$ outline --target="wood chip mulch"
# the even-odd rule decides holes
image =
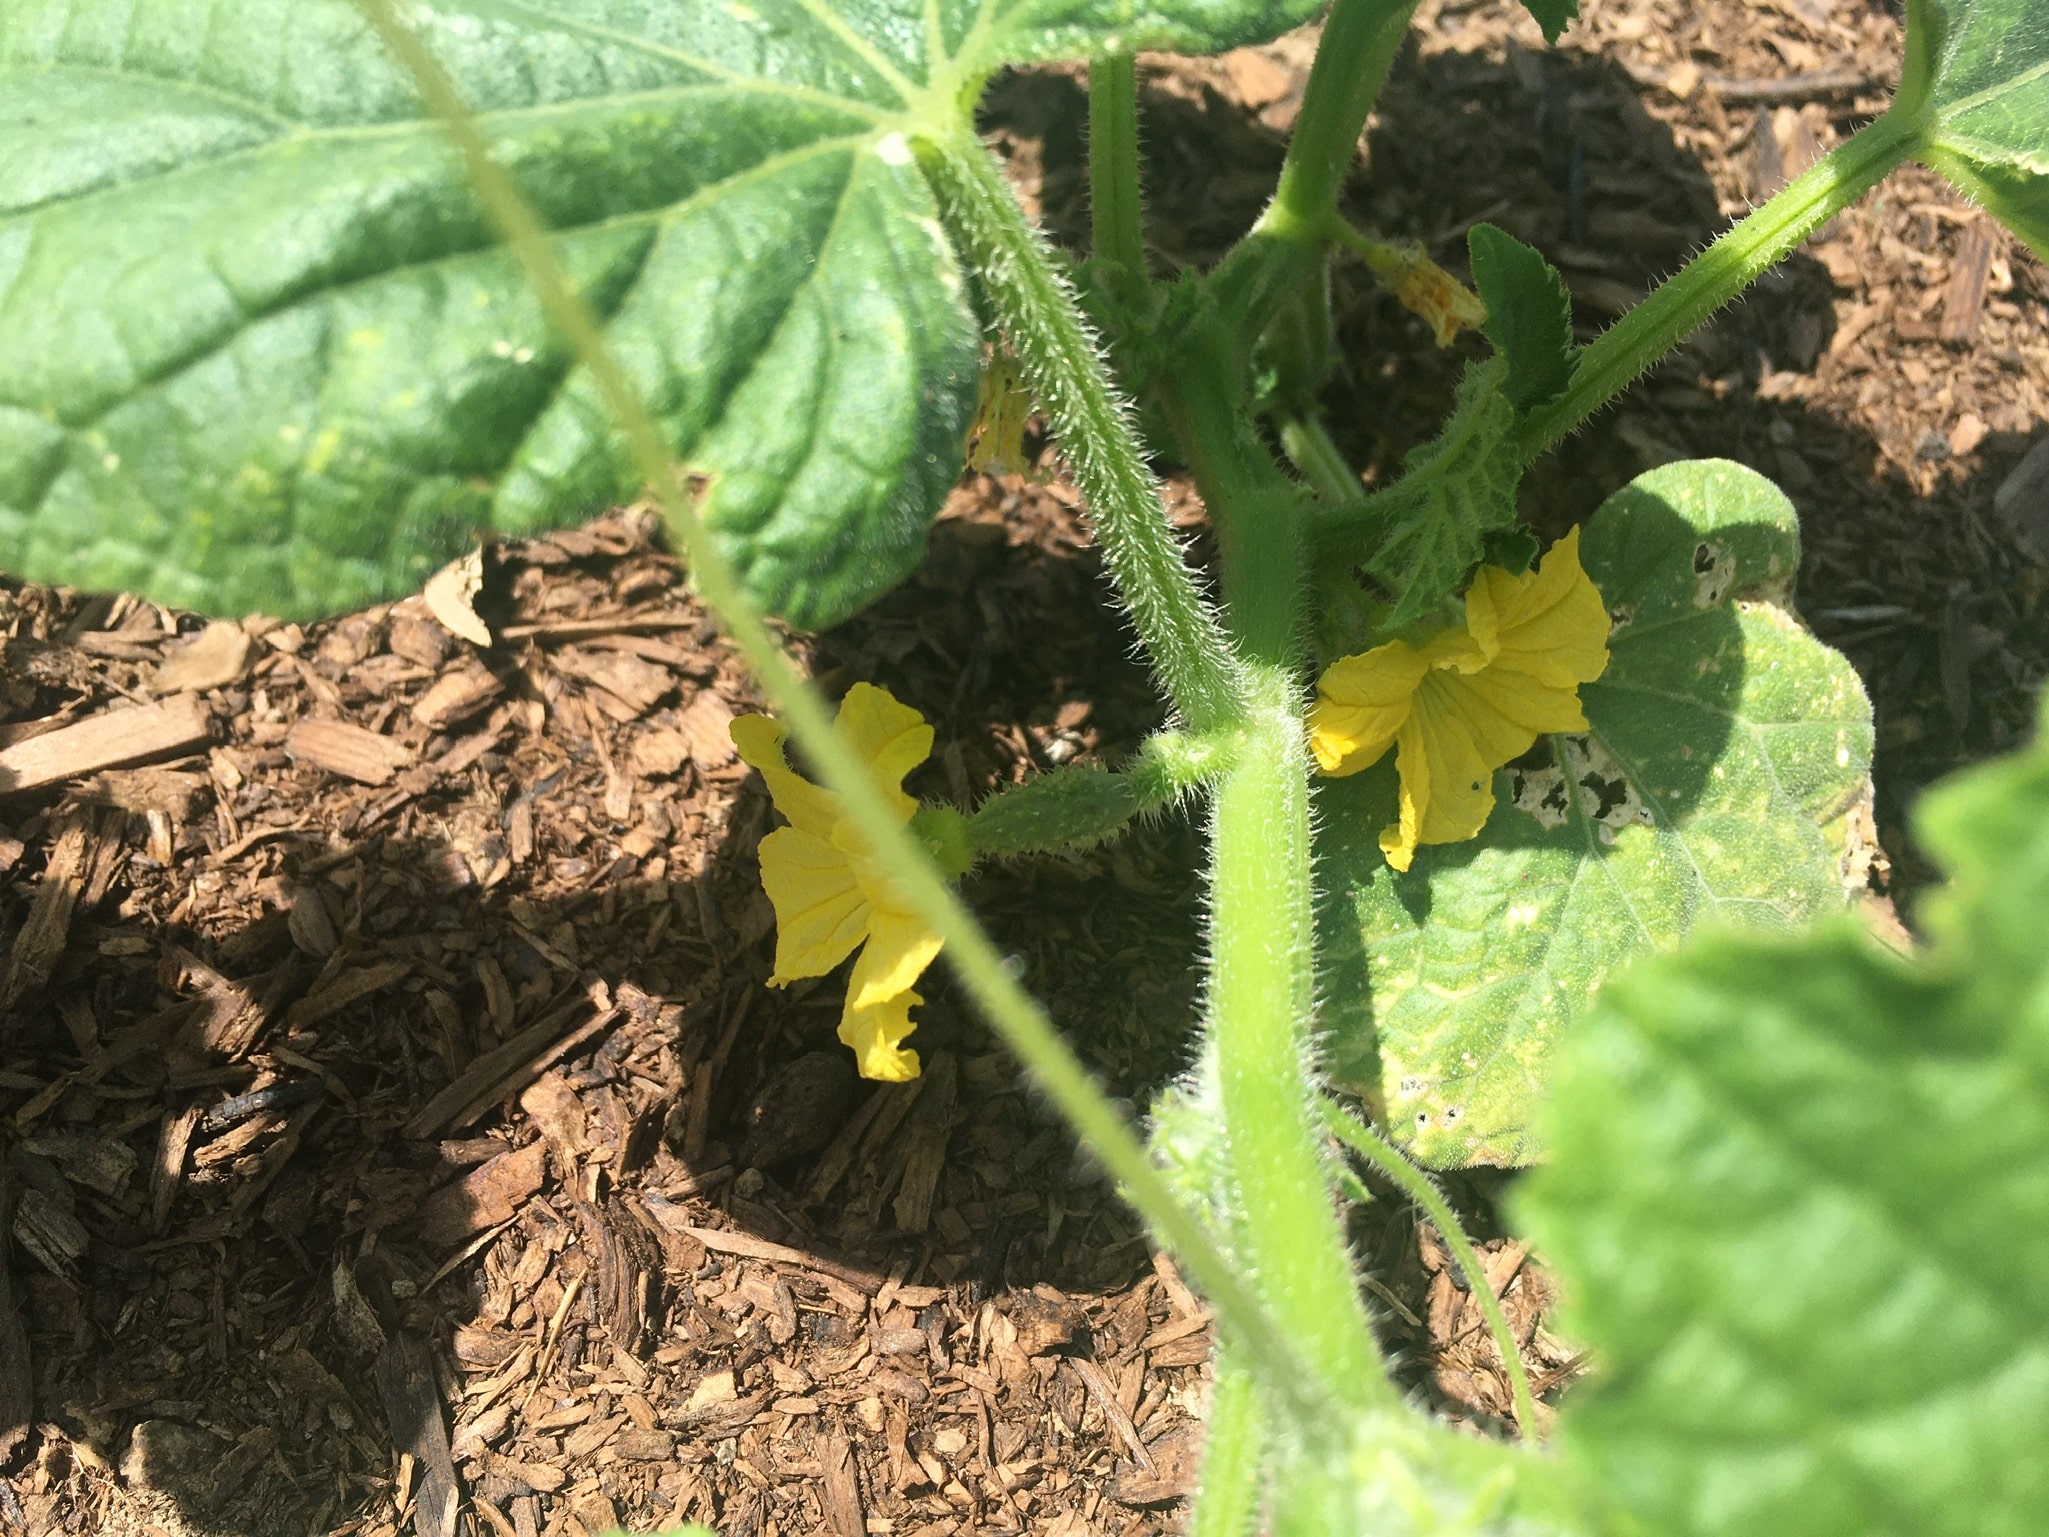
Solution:
[[[755,699],[637,512],[488,554],[478,607],[497,643],[456,640],[418,597],[319,626],[207,623],[126,598],[0,586],[0,1532],[575,1536],[703,1518],[729,1537],[993,1532],[1154,1534],[1177,1529],[1207,1393],[1208,1318],[935,968],[916,1039],[928,1072],[903,1088],[860,1084],[836,1044],[837,981],[766,991],[774,928],[752,858],[771,811],[724,731]],[[2049,663],[2049,504],[2037,552],[1993,502],[2049,415],[2049,274],[1932,179],[1911,173],[1834,225],[1528,479],[1526,510],[1556,533],[1645,466],[1685,454],[1726,453],[1780,479],[1804,517],[1803,612],[1860,665],[1879,710],[1879,830],[1905,891],[1926,878],[1901,830],[1915,793],[1942,772],[2018,741]],[[1455,266],[1473,220],[1506,222],[1567,272],[1585,333],[1883,101],[1898,21],[1868,0],[1607,0],[1552,54],[1514,4],[1428,0],[1368,138],[1354,216]],[[935,722],[938,745],[910,788],[962,806],[1031,771],[1127,753],[1159,717],[1063,488],[977,479],[957,494],[911,584],[802,650],[828,690],[881,681]],[[1198,828],[1173,819],[1086,855],[976,874],[965,893],[1110,1089],[1138,1107],[1184,1063],[1199,944]],[[1212,62],[1148,62],[1146,142],[1162,267],[1209,257],[1259,210],[1311,51],[1300,35]],[[1509,1395],[1476,1308],[1429,1231],[1384,1191],[1353,1232],[1403,1386],[1478,1430],[1501,1432]],[[1356,274],[1342,276],[1336,313],[1357,366],[1331,385],[1337,434],[1375,481],[1439,420],[1462,362]],[[1056,234],[1085,228],[1077,81],[1050,70],[998,82],[987,123]],[[1552,1287],[1495,1214],[1505,1175],[1450,1178],[1542,1390],[1556,1394],[1585,1364],[1544,1326]],[[1199,535],[1202,509],[1178,480],[1169,505]]]
[[[12,725],[0,727],[13,936],[1,978],[9,1264],[0,1275],[0,1403],[14,1475],[0,1487],[0,1525],[39,1532],[514,1533],[564,1537],[702,1518],[727,1533],[1163,1532],[1189,1482],[1206,1388],[1209,1317],[936,974],[917,1039],[927,1071],[909,1086],[862,1085],[836,1044],[837,983],[765,990],[774,937],[752,858],[770,809],[725,732],[754,697],[636,513],[496,553],[479,604],[499,642],[488,653],[453,638],[417,598],[317,626],[205,624],[132,599],[13,587],[3,600]],[[1158,718],[1061,490],[985,480],[958,496],[917,583],[806,649],[828,687],[878,677],[936,720],[940,743],[912,788],[965,804],[1029,770],[1129,749]],[[1169,823],[1097,853],[978,875],[969,893],[1107,1080],[1138,1104],[1180,1065],[1194,984],[1194,833]],[[1446,1389],[1498,1413],[1506,1390],[1459,1376]],[[1458,1308],[1426,1300],[1443,1265],[1414,1276],[1415,1307]]]

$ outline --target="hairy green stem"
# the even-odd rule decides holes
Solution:
[[[1274,199],[1245,237],[1231,250],[1207,280],[1216,312],[1232,326],[1239,352],[1247,353],[1281,311],[1310,283],[1324,281],[1331,220],[1363,128],[1407,30],[1417,0],[1337,0],[1328,15]]]
[[[1126,293],[1143,289],[1146,274],[1138,136],[1136,68],[1132,55],[1120,54],[1094,60],[1089,67],[1089,159],[1093,256],[1116,269],[1115,283]]]
[[[1171,700],[1191,728],[1202,732],[1237,719],[1243,711],[1242,683],[1215,616],[1201,594],[1145,464],[1128,405],[1115,393],[1093,338],[1067,283],[1059,276],[1050,250],[1019,207],[994,159],[978,141],[963,133],[946,141],[921,143],[921,160],[938,194],[949,231],[967,254],[1016,351],[1028,386],[1045,411],[1092,517],[1108,571]]]
[[[1222,545],[1228,621],[1252,672],[1253,706],[1240,755],[1215,786],[1212,823],[1211,952],[1206,1028],[1216,1061],[1234,1210],[1234,1253],[1244,1262],[1277,1322],[1323,1375],[1325,1390],[1358,1407],[1385,1402],[1392,1393],[1367,1324],[1321,1154],[1311,1062],[1314,966],[1307,762],[1300,678],[1305,496],[1250,433],[1220,376],[1229,366],[1228,341],[1213,327],[1190,336],[1188,350],[1160,387],[1162,405],[1206,501]]]
[[[1256,704],[1242,757],[1217,785],[1212,823],[1211,952],[1206,1027],[1215,1044],[1229,1167],[1237,1200],[1234,1252],[1242,1259],[1278,1325],[1312,1362],[1325,1392],[1358,1408],[1385,1401],[1392,1394],[1370,1335],[1313,1125],[1310,1024],[1314,1005],[1307,768],[1298,680],[1292,667],[1258,666]]]
[[[1521,1359],[1520,1348],[1483,1265],[1451,1207],[1430,1177],[1371,1127],[1346,1112],[1335,1100],[1323,1099],[1324,1124],[1340,1141],[1364,1158],[1422,1208],[1440,1234],[1480,1308],[1508,1376],[1519,1432],[1527,1440],[1536,1436],[1535,1401],[1527,1371]]]
[[[1417,0],[1336,0],[1327,17],[1275,197],[1258,224],[1260,229],[1283,238],[1320,243],[1325,237],[1325,220],[1335,209],[1367,119],[1405,35]]]
[[[1860,131],[1727,231],[1596,340],[1582,354],[1566,392],[1532,414],[1519,431],[1520,445],[1529,458],[1557,441],[1627,387],[1651,365],[1835,215],[1853,203],[1917,148],[1918,127],[1886,116]]]
[[[1312,415],[1284,417],[1279,423],[1280,442],[1290,461],[1326,502],[1347,505],[1363,500],[1360,478],[1336,446],[1323,422]]]
[[[1187,1537],[1248,1537],[1258,1510],[1262,1472],[1266,1462],[1267,1439],[1255,1382],[1234,1350],[1220,1344],[1213,1362],[1213,1381],[1200,1477],[1186,1530]]]
[[[1306,1416],[1330,1413],[1330,1404],[1267,1309],[1248,1289],[1198,1218],[1172,1193],[1132,1130],[1003,963],[1003,956],[943,881],[912,835],[896,820],[859,756],[833,729],[827,704],[775,642],[722,553],[701,524],[669,451],[636,387],[607,348],[599,322],[576,292],[550,240],[508,177],[439,63],[394,11],[394,0],[357,1],[459,150],[479,201],[526,272],[552,322],[573,348],[606,402],[665,512],[699,590],[861,837],[884,859],[904,901],[944,939],[946,954],[966,990],[1218,1309],[1220,1323],[1243,1338],[1264,1389]]]

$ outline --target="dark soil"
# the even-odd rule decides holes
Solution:
[[[206,691],[210,750],[0,801],[7,956],[0,1089],[11,1254],[0,1268],[0,1531],[282,1535],[450,1530],[557,1537],[704,1518],[726,1535],[1173,1531],[1198,1448],[1209,1332],[1201,1309],[935,970],[917,1038],[928,1072],[901,1088],[858,1084],[834,1041],[836,982],[765,991],[773,934],[753,855],[771,812],[723,730],[753,695],[632,511],[496,555],[480,608],[498,640],[487,653],[447,635],[417,599],[304,630],[261,626],[232,676]],[[2048,580],[1991,516],[1992,493],[2043,427],[2049,274],[1934,177],[1913,172],[1845,216],[1528,478],[1528,512],[1556,533],[1648,465],[1709,453],[1749,462],[1786,486],[1805,521],[1804,616],[1859,664],[1879,713],[1879,830],[1904,895],[1926,882],[1903,819],[1927,783],[2022,738],[2049,661]],[[1898,23],[1864,0],[1619,0],[1547,53],[1516,6],[1428,3],[1371,131],[1352,201],[1359,222],[1461,268],[1464,229],[1488,218],[1541,246],[1568,274],[1589,335],[1779,180],[1883,104]],[[1160,717],[1063,487],[976,479],[955,496],[915,582],[806,649],[827,690],[875,679],[933,719],[939,745],[911,788],[961,805],[1049,764],[1126,753]],[[1170,821],[1095,853],[977,876],[966,893],[1104,1080],[1136,1106],[1182,1065],[1198,948],[1197,829]],[[1211,260],[1259,211],[1313,46],[1296,37],[1214,61],[1150,61],[1144,104],[1160,270]],[[0,746],[149,700],[166,652],[199,621],[127,599],[13,587],[6,595]],[[1389,1198],[1360,1213],[1356,1235],[1403,1381],[1460,1419],[1499,1430],[1509,1399],[1496,1356],[1435,1240]],[[1360,273],[1343,274],[1337,296],[1350,365],[1328,397],[1339,440],[1374,481],[1435,427],[1472,343],[1445,352]],[[1056,70],[998,82],[988,124],[1058,237],[1085,232],[1080,79]],[[1492,1224],[1496,1174],[1450,1180],[1549,1393],[1578,1363],[1544,1328],[1545,1278]],[[1201,506],[1175,481],[1176,515],[1199,530]]]

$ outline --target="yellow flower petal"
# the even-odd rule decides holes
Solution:
[[[1490,610],[1496,652],[1491,665],[1509,669],[1545,687],[1569,690],[1600,677],[1608,662],[1609,618],[1600,592],[1581,567],[1578,551],[1579,531],[1576,527],[1548,551],[1536,572],[1518,575],[1497,568],[1482,567],[1468,594],[1468,623],[1478,641],[1480,626],[1474,622],[1476,607]]]
[[[728,731],[742,759],[762,774],[774,804],[793,825],[822,839],[829,839],[840,815],[838,800],[830,792],[807,781],[789,767],[784,752],[788,728],[768,716],[751,715],[735,718]]]
[[[906,821],[916,810],[916,801],[900,789],[903,777],[929,757],[935,733],[919,712],[895,699],[886,689],[862,681],[850,688],[840,707],[834,727],[875,774],[886,797]]]
[[[1407,870],[1417,845],[1456,842],[1473,837],[1483,828],[1494,806],[1493,770],[1528,749],[1536,737],[1488,707],[1472,693],[1472,679],[1447,672],[1433,672],[1418,690],[1412,714],[1399,735],[1400,822],[1382,832],[1382,848],[1394,869]]]
[[[860,1076],[882,1082],[904,1082],[918,1077],[921,1065],[917,1051],[900,1049],[900,1043],[916,1028],[908,1010],[924,1001],[916,992],[906,990],[871,1007],[857,1009],[850,1000],[838,1028],[839,1039],[854,1051]]]
[[[764,889],[775,909],[778,933],[775,969],[770,985],[783,985],[797,978],[824,975],[845,959],[869,932],[872,908],[845,853],[806,830],[793,826],[770,833],[759,845],[759,859]]]
[[[1492,773],[1529,749],[1540,734],[1587,729],[1577,688],[1599,677],[1608,663],[1608,617],[1600,593],[1579,564],[1577,528],[1554,546],[1534,573],[1520,574],[1483,566],[1465,596],[1465,627],[1442,630],[1413,649],[1398,641],[1333,665],[1324,675],[1310,722],[1312,748],[1326,773],[1350,773],[1378,761],[1391,738],[1398,743],[1400,817],[1380,834],[1383,851],[1393,869],[1408,870],[1418,845],[1464,841],[1482,830],[1495,803]]]
[[[1310,748],[1324,774],[1334,777],[1348,776],[1371,766],[1384,755],[1409,715],[1412,697],[1430,666],[1423,655],[1403,641],[1393,641],[1360,655],[1342,658],[1326,669],[1318,683],[1318,696],[1308,718]]]
[[[863,1009],[879,1006],[887,998],[910,989],[941,950],[944,941],[915,915],[883,908],[872,908],[868,922],[868,941],[854,967],[848,990],[848,1008]]]

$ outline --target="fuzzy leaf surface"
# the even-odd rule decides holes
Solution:
[[[2049,745],[1970,772],[1925,797],[1916,819],[1922,842],[1953,877],[1931,908],[1932,947],[1911,961],[1883,950],[1846,919],[1799,939],[1715,934],[1635,970],[1612,986],[1566,1048],[1546,1121],[1550,1156],[1517,1205],[1574,1299],[1567,1328],[1597,1351],[1602,1370],[1566,1402],[1560,1426],[1565,1453],[1633,1507],[1648,1529],[1683,1537],[2017,1537],[2040,1532],[2049,1483],[2049,1085]]]
[[[1507,363],[1505,391],[1516,408],[1526,410],[1554,398],[1570,382],[1574,349],[1570,296],[1558,271],[1538,252],[1492,224],[1479,223],[1468,232],[1468,245],[1475,286],[1489,313],[1482,330]]]
[[[192,608],[311,616],[408,591],[480,533],[519,534],[578,518],[639,490],[621,439],[469,193],[458,159],[348,0],[12,0],[0,8],[0,447],[0,566],[33,579],[136,590]],[[759,602],[807,627],[839,619],[906,575],[960,466],[980,344],[961,269],[909,147],[914,137],[963,125],[968,83],[999,63],[1136,47],[1218,49],[1272,35],[1308,17],[1308,0],[855,0],[422,0],[405,11],[472,107],[495,153],[535,209],[702,495],[702,511]]]
[[[1581,558],[1612,613],[1611,662],[1603,678],[1580,689],[1590,733],[1553,739],[1495,776],[1496,809],[1476,840],[1421,848],[1406,875],[1387,868],[1376,839],[1397,812],[1393,756],[1365,773],[1318,786],[1328,1067],[1335,1079],[1382,1104],[1391,1130],[1419,1159],[1437,1166],[1526,1163],[1538,1152],[1530,1121],[1555,1042],[1618,965],[1642,952],[1669,947],[1704,919],[1786,928],[1843,904],[1853,812],[1867,792],[1872,733],[1868,702],[1848,661],[1801,629],[1784,608],[1799,558],[1796,518],[1784,495],[1755,472],[1725,461],[1691,461],[1647,473],[1604,503],[1582,533]]]
[[[1920,156],[1959,184],[2025,240],[2038,255],[2049,259],[2049,12],[2033,0],[1910,0],[1907,68],[1896,111],[1926,122],[1926,140]]]
[[[1383,623],[1390,630],[1409,623],[1447,598],[1480,560],[1488,534],[1512,527],[1523,459],[1513,434],[1517,415],[1505,388],[1509,364],[1499,358],[1470,366],[1461,384],[1453,416],[1436,438],[1408,452],[1400,479],[1366,504],[1387,531],[1364,567],[1393,597],[1392,610]]]

